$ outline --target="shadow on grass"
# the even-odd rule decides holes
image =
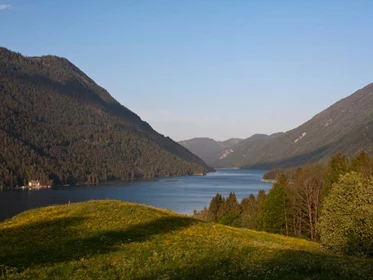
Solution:
[[[75,217],[61,218],[43,222],[29,224],[14,228],[0,230],[0,264],[11,267],[15,267],[21,271],[31,266],[46,265],[52,265],[56,263],[77,260],[99,254],[103,254],[117,250],[115,246],[135,242],[143,242],[148,240],[157,235],[179,230],[190,226],[198,221],[185,217],[168,217],[166,216],[149,222],[123,227],[123,230],[103,231],[87,231],[82,224],[89,218],[79,217]],[[80,230],[86,232],[84,238],[78,237],[81,236]]]
[[[256,279],[273,279],[277,280],[282,279],[296,280],[301,279],[323,279],[327,280],[336,279],[372,279],[373,271],[373,260],[369,260],[355,259],[341,256],[325,255],[301,251],[285,250],[275,251],[269,249],[260,251],[267,255],[265,259],[261,261],[249,255],[244,257],[224,255],[200,259],[187,264],[159,271],[152,271],[150,275],[133,278],[137,280],[170,279]],[[246,247],[243,251],[252,252],[260,250],[258,247]]]

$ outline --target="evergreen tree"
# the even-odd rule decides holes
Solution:
[[[228,214],[227,200],[225,197],[222,197],[222,201],[218,210],[217,216],[217,220],[219,221],[227,214]]]
[[[228,225],[239,227],[241,226],[240,216],[241,212],[241,208],[237,200],[236,196],[234,192],[230,192],[229,196],[228,197],[225,201],[224,210],[219,214],[223,216],[219,219],[219,222],[223,224]]]
[[[328,165],[328,169],[326,173],[325,180],[325,184],[323,192],[323,197],[327,196],[331,188],[334,183],[338,182],[339,178],[339,176],[344,174],[348,172],[349,170],[349,162],[347,156],[340,153],[338,153],[330,158]]]
[[[208,209],[209,215],[208,221],[213,221],[217,222],[218,220],[218,214],[220,209],[223,205],[223,197],[220,195],[222,194],[217,193],[211,200],[210,204]]]
[[[228,198],[226,202],[227,206],[227,210],[228,212],[232,212],[238,216],[239,216],[241,212],[241,208],[239,203],[234,192],[230,192]]]
[[[263,230],[274,233],[280,233],[288,235],[288,221],[289,205],[288,198],[286,194],[285,189],[288,185],[288,181],[285,175],[281,174],[278,179],[271,189],[267,195],[265,199],[265,208],[263,220]]]
[[[256,229],[256,218],[258,210],[258,204],[256,199],[254,195],[250,194],[248,198],[244,198],[241,203],[241,210],[242,208],[241,217],[241,226],[247,228],[252,229]]]
[[[361,151],[357,156],[352,159],[351,164],[351,170],[362,174],[365,176],[370,177],[368,176],[373,176],[373,160],[365,151]]]
[[[266,194],[264,190],[260,190],[258,193],[257,198],[257,211],[255,219],[255,224],[256,224],[255,228],[258,230],[264,230],[264,226],[263,222],[265,213],[265,206]]]

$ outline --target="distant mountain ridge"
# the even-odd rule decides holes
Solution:
[[[229,166],[241,168],[248,168],[267,169],[281,167],[291,167],[319,161],[325,161],[331,156],[337,153],[343,153],[349,156],[353,156],[360,151],[363,150],[373,155],[373,84],[370,84],[338,102],[316,115],[311,119],[298,127],[284,133],[274,134],[268,137],[261,135],[257,135],[244,140],[231,148],[235,151],[225,158],[213,164],[214,167],[225,167]]]
[[[111,95],[65,58],[53,56],[27,57],[0,47],[0,187],[25,184],[29,179],[39,179],[45,182],[64,183],[95,183],[111,180],[128,180],[161,176],[203,174],[211,169],[200,159],[172,140],[156,132],[137,115],[116,101]]]
[[[228,168],[226,167],[238,168],[242,167],[243,163],[244,165],[248,159],[259,150],[261,150],[265,144],[279,137],[283,133],[279,133],[271,134],[272,135],[260,134],[255,134],[248,138],[232,146],[230,150],[230,153],[216,161],[211,165],[217,168]]]
[[[211,165],[217,161],[221,158],[230,153],[230,148],[235,145],[241,142],[243,139],[235,138],[231,138],[227,140],[223,141],[217,141],[213,139],[209,138],[199,138],[194,138],[178,142],[183,146],[206,162],[207,164]]]
[[[351,95],[337,102],[333,105],[316,115],[311,119],[298,127],[284,133],[277,133],[270,135],[256,134],[231,146],[223,151],[223,156],[209,158],[209,164],[214,167],[219,168],[226,167],[245,168],[268,169],[282,167],[290,167],[302,165],[308,163],[328,160],[333,154],[342,153],[351,157],[363,150],[370,154],[373,154],[373,82],[365,87],[357,91]],[[200,157],[209,149],[206,142],[202,149],[199,150],[191,148],[190,150]],[[210,139],[211,145],[218,145],[215,140]]]
[[[371,154],[373,153],[373,83],[372,83],[343,99],[316,115],[311,119],[300,126],[281,135],[272,141],[268,142],[259,150],[250,157],[241,167],[246,168],[260,168],[289,167],[322,160],[326,160],[331,156],[337,153],[343,153],[349,156],[353,156],[362,149]]]

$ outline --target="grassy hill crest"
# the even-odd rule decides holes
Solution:
[[[322,249],[319,244],[300,239],[292,238],[244,229],[234,228],[212,223],[206,223],[169,211],[132,203],[107,200],[54,206],[26,211],[0,224],[0,279],[369,279],[373,272],[373,260],[333,255]]]

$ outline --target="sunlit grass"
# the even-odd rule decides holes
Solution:
[[[136,204],[113,201],[93,201],[89,202],[49,207],[28,211],[0,224],[0,279],[371,279],[373,272],[373,260],[338,256],[329,253],[323,250],[318,243],[248,230],[201,222],[188,217],[167,211]]]

